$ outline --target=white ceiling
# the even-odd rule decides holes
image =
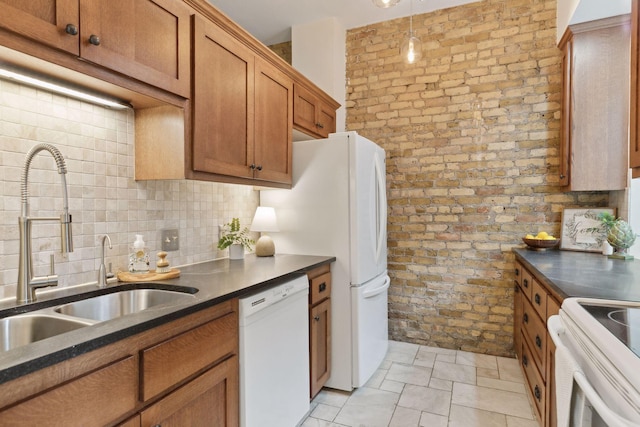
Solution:
[[[385,9],[378,8],[369,0],[207,0],[265,44],[269,45],[291,40],[291,27],[296,25],[309,23],[329,18],[336,18],[347,29],[355,28],[370,24],[389,20],[410,15],[410,0],[401,0],[399,4],[391,8]],[[413,13],[418,14],[474,2],[479,0],[413,0]]]

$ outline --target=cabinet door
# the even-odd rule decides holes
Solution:
[[[514,291],[514,349],[516,353],[518,359],[521,360],[522,356],[522,349],[521,345],[522,333],[523,300],[523,295],[522,291],[516,281]]]
[[[320,136],[326,138],[330,133],[334,133],[336,130],[336,114],[335,110],[328,105],[320,101],[317,108],[318,116],[318,123],[317,128]]]
[[[185,97],[189,97],[190,87],[190,12],[184,3],[168,0],[80,0],[80,14],[82,23],[80,27],[80,54],[83,58],[142,81]]]
[[[631,91],[630,114],[630,134],[629,165],[633,170],[633,178],[640,177],[640,80],[640,21],[639,0],[632,0],[631,29]]]
[[[570,164],[571,142],[571,121],[570,117],[571,111],[571,95],[572,91],[571,87],[571,69],[572,47],[572,37],[571,30],[568,28],[559,44],[563,54],[562,61],[562,69],[563,73],[562,88],[561,132],[560,136],[559,185],[564,186],[568,186],[570,182]]]
[[[262,60],[256,59],[255,66],[255,146],[254,161],[256,168],[253,175],[256,179],[290,184],[292,180],[292,141],[293,83],[291,79]]]
[[[137,401],[137,358],[130,356],[45,392],[8,409],[0,413],[0,424],[10,426],[22,425],[26,422],[30,425],[73,427],[106,425],[135,409]]]
[[[300,85],[295,85],[294,90],[294,125],[307,133],[317,134],[316,117],[317,116],[316,109],[317,101],[313,94]]]
[[[319,392],[330,376],[331,368],[331,299],[326,299],[321,303],[311,308],[310,313],[310,394],[312,398]]]
[[[570,117],[571,156],[570,191],[598,191],[619,190],[627,188],[629,137],[629,107],[630,33],[629,25],[625,17],[616,17],[607,19],[572,26],[573,35],[571,65],[571,110]]]
[[[234,38],[215,25],[195,16],[194,23],[194,47],[193,106],[193,170],[198,171],[239,177],[252,178],[254,173],[250,166],[253,162],[254,140],[253,116],[254,82],[254,54]]]
[[[239,380],[238,357],[234,356],[212,368],[167,396],[141,413],[141,427],[148,427],[160,425],[164,427],[177,427],[188,426],[192,427],[239,426]]]
[[[74,26],[77,31],[79,24],[79,9],[78,0],[0,0],[2,11],[0,15],[0,27],[4,28],[49,46],[69,52],[76,55],[79,53],[79,45],[78,36],[65,32],[67,25]]]

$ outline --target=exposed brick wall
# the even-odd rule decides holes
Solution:
[[[522,245],[521,236],[543,230],[558,234],[563,207],[607,206],[608,193],[565,193],[557,184],[561,89],[561,54],[555,43],[556,0],[487,0],[414,17],[414,30],[423,42],[424,56],[418,64],[404,65],[399,56],[399,46],[409,27],[408,17],[347,31],[347,127],[375,141],[387,150],[389,271],[393,281],[390,291],[390,334],[392,339],[500,355],[512,354],[513,312],[513,247]]]
[[[271,50],[283,59],[289,64],[293,63],[292,62],[292,45],[291,41],[287,41],[289,42],[284,42],[268,46]]]

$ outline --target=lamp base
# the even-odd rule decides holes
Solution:
[[[275,253],[275,245],[271,237],[266,235],[262,235],[256,243],[255,250],[256,256],[261,257],[273,256]]]

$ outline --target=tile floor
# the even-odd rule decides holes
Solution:
[[[365,386],[350,393],[328,389],[323,389],[312,401],[310,414],[300,426],[305,427],[539,427],[525,389],[524,381],[517,359],[512,359],[391,341],[385,361]]]

